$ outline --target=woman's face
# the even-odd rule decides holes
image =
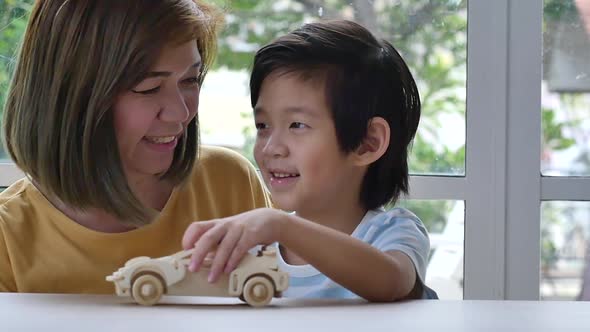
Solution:
[[[114,125],[120,156],[126,176],[130,179],[138,179],[143,177],[156,175],[167,171],[173,160],[175,147],[186,130],[188,123],[197,115],[200,87],[198,82],[201,69],[201,57],[195,40],[180,45],[165,47],[144,80],[140,82],[130,90],[123,93],[116,99],[114,106]]]

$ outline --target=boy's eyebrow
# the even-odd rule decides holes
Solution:
[[[288,107],[285,109],[288,113],[303,114],[313,116],[317,115],[314,109],[306,107],[301,107],[297,106],[295,107]]]
[[[156,77],[167,77],[171,75],[172,73],[173,72],[161,71],[151,71],[153,72],[149,72],[145,75],[144,79]],[[200,67],[201,63],[201,61],[199,61],[190,66],[190,68],[195,68]]]
[[[295,114],[301,114],[308,115],[314,117],[318,114],[316,112],[314,109],[307,107],[294,106],[290,106],[285,108],[284,107],[284,111],[288,113]],[[256,106],[254,109],[254,115],[258,115],[267,112],[264,108],[260,106]]]

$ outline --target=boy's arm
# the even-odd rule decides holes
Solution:
[[[349,235],[315,223],[293,215],[287,215],[282,222],[279,242],[307,262],[312,265],[332,280],[367,300],[380,302],[398,300],[406,297],[413,289],[418,279],[414,265],[411,259],[401,251],[395,250],[383,252]]]
[[[184,249],[194,248],[189,270],[198,271],[203,260],[210,251],[215,250],[215,256],[209,274],[209,281],[214,283],[222,272],[228,273],[237,267],[240,261],[249,249],[259,244],[269,244],[278,242],[315,267],[331,279],[367,300],[374,301],[391,301],[409,297],[419,297],[418,291],[421,284],[416,271],[422,271],[419,276],[423,274],[429,245],[425,230],[418,230],[413,220],[407,219],[403,227],[399,227],[390,220],[386,220],[382,227],[378,227],[371,242],[374,247],[339,231],[317,224],[305,219],[274,209],[256,209],[233,216],[209,221],[193,222],[185,232],[182,243]]]

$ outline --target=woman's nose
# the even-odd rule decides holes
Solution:
[[[180,91],[175,91],[166,99],[162,106],[159,116],[160,120],[167,122],[172,122],[176,123],[185,122],[188,118],[190,114],[190,107],[196,107],[196,102],[194,103],[186,99]],[[198,99],[198,96],[194,97]]]

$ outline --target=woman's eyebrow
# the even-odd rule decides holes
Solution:
[[[165,71],[150,71],[152,72],[148,72],[145,76],[145,78],[162,77],[167,77],[171,75],[172,73],[173,72]],[[201,66],[201,61],[199,61],[190,66],[190,68],[197,68]]]

